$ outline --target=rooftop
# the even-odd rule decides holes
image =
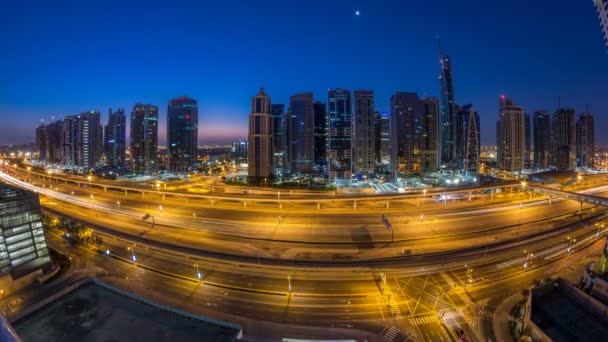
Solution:
[[[234,341],[240,330],[238,326],[201,317],[176,310],[134,296],[97,281],[90,281],[82,285],[13,323],[14,327],[23,341],[190,341]]]
[[[606,307],[565,281],[558,281],[545,284],[532,290],[532,305],[531,320],[549,337],[555,341],[602,341],[608,334],[608,318],[605,313]]]

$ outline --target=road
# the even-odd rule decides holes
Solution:
[[[75,270],[60,280],[67,281],[86,276],[94,276],[146,297],[193,312],[239,323],[244,326],[246,336],[329,338],[367,336],[369,340],[404,340],[410,333],[416,340],[445,341],[452,339],[455,326],[461,326],[473,340],[484,341],[493,338],[490,321],[500,300],[549,275],[562,274],[576,279],[582,272],[581,264],[597,255],[606,231],[594,225],[605,221],[605,208],[586,205],[579,214],[579,203],[547,199],[521,192],[498,195],[494,200],[478,199],[471,202],[420,204],[405,203],[385,210],[395,229],[394,241],[378,219],[379,211],[364,205],[355,211],[342,208],[320,211],[313,216],[303,210],[281,210],[264,207],[236,207],[231,204],[205,204],[131,194],[95,189],[44,183],[19,183],[4,172],[5,180],[40,191],[44,208],[88,223],[104,240],[103,250],[110,250],[110,256],[104,256],[91,250],[66,244],[59,229],[48,236],[50,246],[78,260]],[[163,209],[153,213],[156,225],[141,222],[141,216],[159,204]],[[598,195],[606,195],[606,187],[596,187],[592,190]],[[275,219],[276,212],[282,213],[281,221],[271,224],[268,215]],[[569,253],[567,236],[577,239]],[[202,282],[195,276],[199,270],[203,276]],[[35,290],[23,297],[35,298]],[[403,249],[411,250],[411,255],[403,255]],[[135,254],[137,262],[130,261]]]

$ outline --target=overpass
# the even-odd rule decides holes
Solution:
[[[608,207],[608,198],[589,194],[585,191],[577,192],[573,192],[539,186],[529,186],[522,186],[528,188],[532,191],[541,194],[549,196],[549,201],[553,197],[557,197],[570,200],[578,201],[582,208],[583,203],[585,203],[607,207]]]

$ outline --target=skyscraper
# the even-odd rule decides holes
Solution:
[[[324,171],[323,170],[326,165],[327,157],[326,153],[327,149],[327,117],[326,104],[322,102],[315,102],[313,106],[314,112],[314,161],[315,165],[319,167],[319,172]]]
[[[196,100],[185,96],[169,100],[167,115],[167,131],[169,166],[169,170],[173,172],[187,172],[196,169],[196,165],[198,150],[198,109]]]
[[[62,147],[63,163],[67,165],[76,166],[76,152],[77,144],[79,139],[78,124],[78,117],[72,115],[64,118],[62,126],[61,147]]]
[[[454,98],[454,94],[453,79],[451,61],[449,56],[441,54],[440,59],[441,70],[439,77],[441,87],[440,110],[440,142],[441,164],[447,166],[451,165],[453,166],[457,164],[457,155],[455,140],[455,128],[456,106]]]
[[[385,165],[390,164],[391,156],[391,139],[390,135],[391,125],[391,118],[390,113],[382,112],[379,113],[380,117],[380,155],[379,159],[380,163]],[[435,117],[438,118],[438,115]]]
[[[524,166],[527,170],[528,169],[532,168],[532,145],[531,122],[531,118],[529,114],[525,114],[524,116],[525,132],[525,157]]]
[[[38,153],[38,160],[42,161],[46,161],[46,155],[47,151],[46,147],[47,137],[47,127],[43,124],[42,124],[36,128],[35,134],[36,146],[36,150]]]
[[[605,45],[608,47],[608,0],[594,0],[594,2],[600,23],[601,28],[603,33]]]
[[[421,100],[422,108],[422,129],[420,137],[421,168],[421,172],[424,173],[436,172],[439,168],[439,125],[439,102],[438,98],[432,97],[427,97]]]
[[[375,145],[374,122],[374,93],[370,90],[354,90],[355,109],[354,126],[354,165],[356,173],[367,174],[373,174],[375,170]]]
[[[504,95],[499,96],[498,105],[498,119],[496,125],[496,133],[497,155],[497,161],[502,160],[502,155],[501,157],[502,149],[498,147],[500,145],[501,141],[500,132],[501,132],[500,125],[500,114],[506,106],[513,106],[513,102],[511,98]]]
[[[554,115],[552,120],[553,142],[553,151],[554,149],[553,159],[554,163],[558,170],[576,170],[576,130],[575,111],[572,109],[566,109],[562,108],[557,110]]]
[[[284,171],[287,153],[286,152],[286,144],[287,138],[286,134],[287,130],[285,108],[285,104],[271,104],[271,114],[273,122],[272,128],[273,130],[273,136],[272,140],[273,144],[273,164],[275,169],[274,171],[275,175],[282,175]]]
[[[290,97],[289,116],[289,151],[288,155],[291,174],[311,173],[313,170],[314,148],[314,120],[313,97],[313,93],[301,93]]]
[[[76,149],[75,164],[86,169],[93,169],[95,166],[101,159],[103,148],[103,131],[101,123],[101,117],[99,111],[88,111],[80,114],[77,118],[77,123],[78,137]]]
[[[61,142],[63,123],[61,120],[57,120],[48,124],[46,127],[46,158],[48,162],[53,163],[59,163],[63,162],[63,156]]]
[[[534,169],[538,171],[548,169],[550,160],[551,131],[550,122],[550,117],[548,113],[543,111],[538,111],[534,113],[533,119],[534,141]]]
[[[113,113],[110,107],[109,112],[108,123],[105,128],[104,135],[105,133],[105,148],[106,158],[108,165],[116,167],[125,165],[126,135],[126,117],[124,113],[124,109],[119,109]]]
[[[132,168],[134,172],[139,172],[150,173],[158,170],[158,107],[153,105],[137,103],[135,104],[131,113],[131,120],[130,135],[131,139],[130,144],[130,148]]]
[[[262,87],[258,94],[252,98],[252,110],[249,117],[248,150],[248,181],[255,182],[269,177],[274,174],[273,164],[273,143],[272,139],[273,135],[273,119],[271,113],[271,101],[269,96],[265,93]]]
[[[401,176],[409,176],[420,173],[420,168],[419,139],[417,139],[415,129],[416,117],[419,117],[422,111],[420,99],[416,93],[398,92],[391,97],[391,162],[392,166],[391,171],[394,181]]]
[[[457,133],[457,147],[459,168],[465,172],[474,174],[478,172],[480,151],[480,119],[478,114],[470,103],[462,107],[462,109],[458,112],[456,121],[457,125],[456,129]]]
[[[328,110],[329,114],[328,151],[328,170],[330,179],[351,179],[353,173],[352,146],[352,115],[351,92],[345,89],[338,88],[328,90]]]
[[[578,121],[576,125],[577,135],[576,141],[577,143],[576,153],[577,157],[577,166],[581,168],[594,168],[594,154],[595,150],[594,135],[594,122],[593,113],[581,113]]]
[[[497,159],[498,166],[501,170],[511,172],[519,172],[523,170],[525,161],[525,132],[524,113],[523,108],[513,105],[511,101],[500,107],[498,141],[497,145],[499,158]]]

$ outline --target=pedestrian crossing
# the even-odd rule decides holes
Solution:
[[[409,320],[412,325],[423,325],[427,324],[438,323],[439,321],[437,317],[438,316],[431,315],[427,315],[429,316],[420,316],[414,317]]]
[[[385,327],[382,331],[380,335],[387,341],[392,342],[403,342],[410,341],[414,340],[414,336],[404,331],[393,325],[390,325]]]
[[[494,316],[494,312],[484,308],[480,310],[478,316],[482,318],[489,319],[489,320],[493,319]]]

